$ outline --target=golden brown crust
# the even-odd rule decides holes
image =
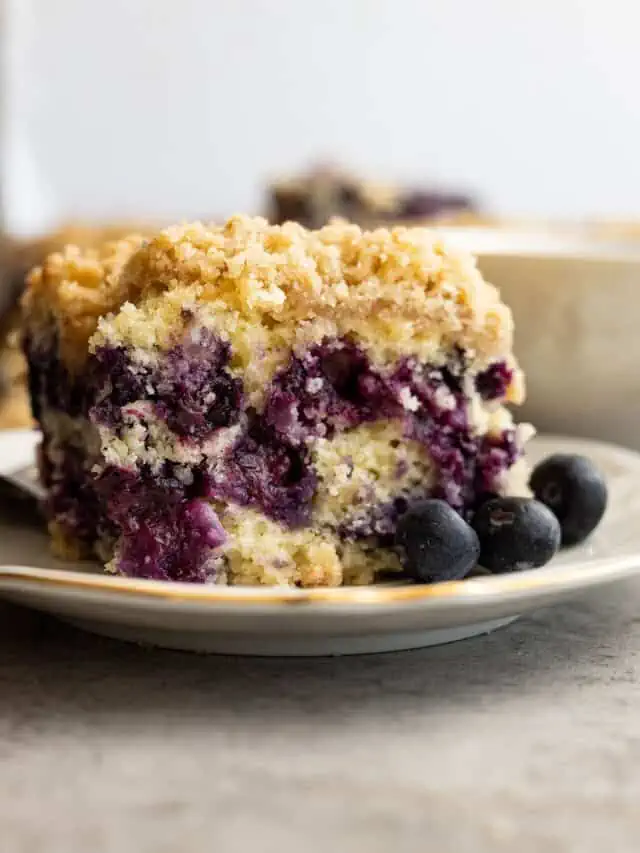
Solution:
[[[20,345],[20,332],[22,318],[19,304],[29,270],[42,263],[47,256],[62,249],[66,244],[73,244],[85,250],[92,246],[99,246],[106,242],[121,238],[134,230],[132,223],[117,223],[95,226],[77,223],[70,223],[60,229],[37,239],[21,239],[4,236],[0,241],[0,429],[28,426],[32,425],[32,420],[26,385],[27,366]]]
[[[118,272],[143,241],[142,235],[133,235],[123,240],[106,243],[98,247],[82,250],[77,246],[69,245],[47,257],[42,265],[35,267],[27,277],[27,288],[22,300],[26,329],[34,329],[40,326],[50,326],[52,318],[57,328],[61,355],[71,369],[86,359],[88,340],[95,330],[100,316],[118,308],[127,295],[121,289]]]

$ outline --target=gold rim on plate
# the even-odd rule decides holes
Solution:
[[[272,605],[300,605],[316,603],[335,604],[387,604],[451,598],[457,599],[485,597],[537,590],[544,590],[562,584],[589,586],[590,579],[596,582],[619,577],[637,568],[640,572],[640,561],[636,555],[604,558],[589,562],[588,566],[575,565],[535,569],[512,575],[478,577],[470,579],[432,584],[381,585],[307,589],[271,587],[214,587],[181,583],[113,577],[54,569],[40,569],[25,567],[0,567],[0,582],[24,582],[81,592],[92,591],[113,594],[122,594],[145,598],[210,603]]]

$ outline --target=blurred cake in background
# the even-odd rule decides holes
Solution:
[[[408,224],[427,221],[452,221],[462,224],[477,221],[477,209],[473,199],[466,194],[433,188],[406,188],[398,185],[377,183],[363,180],[348,172],[332,167],[320,167],[303,174],[276,182],[269,189],[269,218],[275,225],[288,221],[296,221],[309,228],[319,228],[335,217],[349,220],[366,228],[403,222]]]
[[[86,249],[117,239],[137,229],[130,222],[103,226],[70,224],[50,234],[36,239],[22,240],[6,236],[0,238],[0,429],[30,426],[32,421],[26,388],[27,369],[20,345],[20,299],[25,283],[25,277],[31,268],[41,263],[46,256],[70,244]]]

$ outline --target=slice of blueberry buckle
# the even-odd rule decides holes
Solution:
[[[512,316],[470,258],[448,250],[435,233],[419,228],[365,230],[342,223],[311,231],[292,223],[272,227],[262,219],[235,217],[221,227],[195,224],[167,229],[148,241],[135,236],[85,252],[68,246],[31,273],[25,299],[27,352],[33,410],[42,431],[41,467],[53,540],[59,554],[98,557],[110,571],[142,578],[224,584],[276,584],[309,586],[371,583],[391,572],[425,581],[464,576],[489,547],[480,522],[493,501],[515,500],[515,518],[531,496],[523,450],[532,429],[515,424],[505,404],[521,401],[523,379],[511,352]],[[456,560],[425,558],[425,534],[435,523],[448,533],[440,543]]]

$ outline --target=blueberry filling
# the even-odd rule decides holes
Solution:
[[[55,518],[62,529],[68,532],[89,548],[100,532],[104,529],[104,520],[103,509],[91,475],[91,465],[86,456],[85,452],[71,442],[67,442],[63,446],[52,449],[50,440],[45,435],[42,449],[40,470],[44,486],[47,490],[47,511],[51,518]]]
[[[133,363],[124,349],[103,347],[96,352],[91,368],[93,372],[92,381],[97,390],[97,400],[91,411],[91,418],[97,423],[114,426],[121,421],[124,406],[140,400],[148,400],[153,403],[156,416],[165,422],[174,433],[183,438],[202,439],[220,427],[230,426],[238,420],[242,404],[241,382],[231,376],[226,368],[230,358],[230,345],[207,330],[196,330],[182,342],[176,345],[163,356],[157,366],[149,367]]]
[[[88,369],[88,378],[93,389],[95,398],[90,411],[92,421],[115,429],[122,421],[123,407],[147,396],[147,387],[150,371],[146,368],[133,365],[125,348],[100,347],[89,362]]]
[[[467,417],[467,401],[461,387],[462,354],[453,353],[451,365],[436,368],[418,364],[412,359],[403,359],[389,376],[383,376],[375,371],[364,352],[351,341],[330,341],[317,346],[301,357],[295,357],[274,380],[265,409],[265,419],[284,443],[296,448],[314,436],[331,437],[334,433],[382,418],[403,418],[405,436],[419,442],[427,448],[438,469],[438,482],[433,493],[461,512],[471,511],[476,503],[476,490],[491,494],[501,473],[516,460],[519,454],[513,432],[507,431],[497,438],[487,437],[480,440],[473,435]],[[345,535],[352,537],[391,534],[398,514],[395,506],[374,509],[367,519],[360,518],[344,528]],[[480,385],[488,397],[502,396],[513,374],[503,362],[481,374]]]
[[[53,339],[45,345],[37,344],[28,334],[22,342],[28,365],[28,374],[29,392],[34,419],[40,421],[44,408],[51,408],[64,412],[73,418],[85,412],[87,404],[87,390],[84,383],[78,378],[72,376],[59,358],[57,341]]]
[[[118,569],[125,575],[202,582],[214,574],[215,550],[224,542],[224,532],[208,500],[213,499],[254,508],[288,528],[310,524],[317,483],[308,442],[382,419],[400,419],[406,437],[420,442],[430,453],[438,472],[436,486],[398,496],[386,506],[375,506],[342,525],[338,533],[346,539],[374,538],[379,545],[391,544],[399,520],[416,500],[437,496],[463,515],[472,514],[479,501],[495,493],[500,476],[520,455],[512,430],[478,440],[467,419],[467,400],[462,390],[463,353],[453,352],[449,365],[438,367],[418,364],[412,359],[402,359],[392,371],[378,371],[353,340],[325,340],[302,355],[295,355],[270,383],[263,412],[246,410],[241,382],[229,372],[230,346],[208,330],[193,329],[154,364],[137,364],[124,348],[101,347],[91,358],[81,383],[68,374],[51,349],[40,351],[27,341],[33,406],[38,418],[41,405],[73,415],[83,415],[121,436],[126,428],[125,411],[135,403],[149,403],[154,417],[164,422],[178,442],[201,443],[221,428],[237,425],[239,434],[216,457],[178,471],[167,461],[159,475],[143,463],[137,471],[109,468],[97,480],[82,452],[70,446],[64,448],[64,462],[45,476],[50,493],[50,513],[81,539],[90,543],[104,531],[120,541]],[[513,375],[502,361],[476,377],[476,386],[485,401],[502,397]],[[143,424],[145,408],[136,413]]]
[[[152,579],[191,582],[204,582],[214,578],[213,552],[225,541],[225,533],[212,507],[208,502],[193,496],[193,491],[174,475],[169,463],[161,475],[153,474],[146,468],[139,473],[115,468],[108,469],[98,478],[97,488],[104,497],[107,514],[121,533],[118,570],[125,575]]]
[[[295,446],[312,437],[330,438],[334,434],[375,420],[400,416],[402,409],[387,382],[373,370],[367,356],[351,341],[330,341],[314,347],[301,357],[293,357],[287,367],[273,381],[265,408],[265,421],[288,445]]]
[[[308,523],[317,480],[310,463],[307,448],[292,447],[282,442],[277,433],[254,413],[250,413],[248,429],[225,455],[220,464],[213,466],[206,479],[206,494],[210,497],[260,509],[265,515],[290,527],[296,527]]]
[[[521,451],[516,441],[515,430],[508,429],[496,436],[485,436],[479,441],[475,467],[474,485],[475,499],[476,504],[483,501],[487,496],[495,494],[496,487],[502,474],[512,466],[521,455]]]
[[[347,541],[374,540],[379,547],[391,547],[394,542],[394,536],[399,519],[407,512],[410,507],[429,496],[431,490],[425,489],[415,491],[410,494],[399,496],[386,503],[370,507],[364,512],[359,513],[342,524],[338,531],[341,538]]]
[[[395,381],[408,388],[411,395],[417,402],[417,407],[405,416],[405,434],[426,447],[438,470],[438,480],[433,496],[445,499],[454,509],[462,510],[472,497],[473,477],[477,441],[472,435],[467,417],[465,396],[456,386],[451,373],[446,369],[434,369],[417,365],[409,360],[402,364],[395,373]]]
[[[484,371],[478,374],[476,378],[476,389],[483,399],[487,401],[504,398],[513,378],[513,370],[502,360],[491,365]]]

